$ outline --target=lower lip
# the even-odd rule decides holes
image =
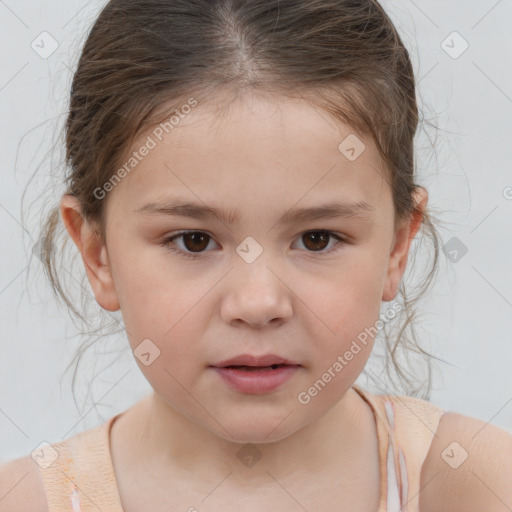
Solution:
[[[263,370],[246,370],[224,367],[212,367],[230,386],[240,392],[250,394],[263,394],[268,393],[276,389],[288,380],[299,370],[300,366],[296,365],[286,365],[275,369]]]

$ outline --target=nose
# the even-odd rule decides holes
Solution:
[[[293,312],[292,305],[292,293],[285,283],[285,279],[275,270],[267,266],[266,261],[262,258],[250,264],[244,262],[230,273],[227,288],[222,300],[221,309],[221,315],[223,320],[231,325],[246,324],[256,327],[264,327],[270,325],[278,326],[290,318]]]

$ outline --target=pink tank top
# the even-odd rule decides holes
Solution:
[[[380,496],[378,512],[419,512],[420,472],[441,418],[445,411],[430,402],[409,396],[377,395],[365,391],[355,384],[353,387],[370,406],[374,414],[378,437],[380,468]],[[99,426],[52,445],[59,457],[47,468],[38,467],[46,493],[49,512],[123,512],[110,451],[110,430],[113,422],[123,413],[119,413]]]

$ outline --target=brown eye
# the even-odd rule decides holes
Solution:
[[[341,249],[347,242],[344,237],[338,235],[328,230],[312,230],[302,234],[299,240],[301,241],[305,248],[305,252],[316,253],[320,255],[327,254]]]
[[[302,237],[304,244],[309,250],[316,251],[320,251],[324,249],[328,244],[330,236],[329,232],[325,231],[312,231],[304,234]]]
[[[195,231],[178,233],[165,239],[159,244],[170,251],[184,257],[193,258],[199,258],[204,253],[205,255],[212,251],[206,250],[210,241],[213,241],[212,237],[205,232]],[[303,233],[299,239],[304,245],[306,252],[314,253],[318,253],[319,255],[328,254],[340,249],[347,244],[345,238],[327,230],[316,230]]]
[[[204,250],[207,246],[210,238],[208,234],[197,232],[190,233],[186,233],[181,235],[184,245],[186,249],[192,252],[200,252]]]
[[[206,254],[211,251],[205,250],[212,239],[211,236],[206,233],[197,231],[198,232],[183,232],[169,237],[163,240],[160,244],[171,252],[179,254],[180,256],[192,258],[196,257],[200,257],[202,253]]]

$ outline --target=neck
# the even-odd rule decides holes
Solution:
[[[142,400],[133,409],[133,419],[136,424],[133,435],[138,465],[147,460],[148,470],[164,479],[175,478],[205,482],[220,482],[226,475],[231,474],[229,481],[239,487],[261,489],[261,484],[269,482],[269,473],[281,477],[295,477],[336,469],[338,474],[346,468],[347,474],[368,444],[368,435],[373,435],[373,430],[369,431],[369,418],[373,426],[373,414],[366,403],[351,387],[339,402],[318,419],[281,440],[270,443],[249,444],[233,442],[222,438],[187,418],[164,402],[155,392]]]

